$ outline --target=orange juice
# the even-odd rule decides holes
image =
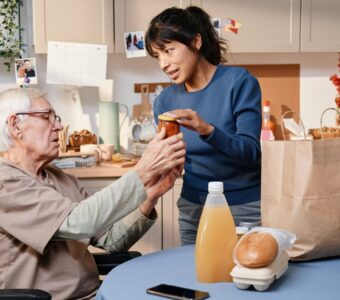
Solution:
[[[233,251],[237,242],[237,236],[234,222],[228,205],[222,193],[225,204],[213,205],[209,206],[207,202],[203,210],[200,221],[197,234],[195,254],[196,272],[198,281],[207,283],[218,282],[231,282],[232,280],[230,273],[234,266],[233,257]]]

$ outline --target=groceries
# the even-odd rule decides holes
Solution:
[[[269,100],[265,100],[263,104],[263,120],[260,137],[261,141],[264,140],[275,140],[274,132],[275,128],[275,123],[271,121],[270,114],[270,102]]]
[[[327,108],[321,113],[320,123],[320,127],[316,128],[306,129],[300,117],[299,124],[292,118],[285,118],[285,115],[290,114],[296,114],[292,111],[288,111],[283,114],[281,118],[281,124],[283,131],[283,135],[285,140],[290,139],[288,140],[302,140],[329,139],[340,138],[340,126],[332,127],[328,127],[323,125],[323,118],[325,113],[331,111],[336,112],[336,116],[340,118],[340,113],[337,109],[333,108]],[[285,130],[289,132],[289,139],[284,133]]]
[[[296,239],[295,235],[283,230],[265,227],[254,227],[250,232],[245,234],[239,241],[236,246],[233,255],[234,261],[236,265],[230,273],[236,286],[241,289],[247,289],[252,286],[259,291],[267,290],[273,281],[281,277],[288,267],[289,256],[286,252],[286,250],[292,247]]]
[[[313,128],[309,130],[309,135],[310,133],[313,137],[313,139],[325,139],[336,138],[340,138],[340,127],[328,127],[324,126],[321,130],[321,128]]]
[[[272,263],[275,259],[278,253],[278,245],[274,237],[270,233],[262,232],[251,232],[243,237],[241,241],[238,244],[235,250],[235,256],[238,261],[242,266],[252,268],[263,267],[268,265]]]
[[[289,256],[284,252],[272,263],[264,267],[260,268],[248,268],[236,266],[233,269],[231,273],[234,282],[236,286],[240,289],[247,289],[252,286],[258,291],[263,291],[267,290],[274,281],[278,279],[284,274],[288,267]]]
[[[237,238],[235,226],[228,204],[223,193],[223,182],[209,182],[208,188],[209,192],[203,210],[200,220],[198,230],[196,241],[195,251],[196,273],[198,281],[207,283],[216,282],[231,282],[232,279],[229,273],[234,266],[232,254],[235,246],[237,242]]]
[[[176,120],[175,118],[163,114],[158,116],[158,132],[161,131],[161,128],[165,127],[166,131],[166,135],[165,138],[178,134],[180,131],[179,125]]]

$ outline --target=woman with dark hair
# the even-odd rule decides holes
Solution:
[[[226,41],[220,39],[213,26],[210,16],[200,8],[192,6],[182,9],[173,7],[165,10],[152,19],[146,34],[146,49],[151,56],[158,59],[160,67],[169,77],[174,84],[166,89],[157,97],[154,107],[155,118],[164,113],[176,118],[181,127],[187,147],[184,178],[181,195],[178,201],[180,234],[182,244],[195,243],[199,220],[207,194],[209,181],[223,181],[225,195],[230,206],[236,226],[241,221],[255,222],[260,220],[260,181],[261,153],[259,140],[261,127],[261,92],[257,79],[242,68],[223,65],[226,61],[227,47]]]

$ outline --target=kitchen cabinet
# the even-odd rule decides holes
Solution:
[[[108,52],[112,54],[114,46],[113,39],[113,29],[114,25],[113,12],[113,0],[33,0],[33,25],[35,53],[47,53],[47,47],[48,41],[56,41],[82,43],[105,44],[108,46]]]
[[[190,0],[161,0],[163,1],[155,0],[115,0],[114,4],[115,16],[115,52],[120,53],[125,53],[125,41],[124,34],[125,32],[146,31],[149,23],[153,17],[160,13],[164,9],[175,6],[178,7],[185,7],[190,5]]]
[[[165,249],[180,246],[179,228],[178,221],[178,217],[179,213],[177,205],[177,201],[180,195],[183,183],[182,176],[176,180],[173,188],[165,194],[163,195],[162,200],[162,222],[163,228],[162,233],[163,239],[162,248]]]
[[[108,44],[108,53],[125,53],[125,32],[146,31],[148,25],[152,18],[166,8],[174,6],[183,7],[190,5],[196,5],[201,7],[209,13],[212,17],[224,20],[228,18],[234,19],[242,24],[238,34],[221,31],[221,35],[228,41],[230,53],[326,52],[336,52],[340,50],[340,23],[338,19],[340,12],[340,1],[336,0],[199,0],[60,0],[33,0],[33,25],[35,53],[47,53],[47,44],[48,40],[55,41]]]
[[[229,45],[229,49],[232,53],[253,52],[298,52],[300,43],[300,0],[281,0],[277,1],[269,0],[192,0],[192,4],[199,6],[205,10],[213,18],[221,18],[221,22],[227,18],[234,19],[242,24],[239,30],[238,34],[221,30],[221,36],[227,40]]]
[[[301,29],[301,52],[336,52],[340,51],[340,0],[302,0]]]

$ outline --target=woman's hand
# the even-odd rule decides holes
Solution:
[[[155,179],[161,175],[166,174],[171,170],[175,168],[179,169],[183,166],[185,159],[185,144],[183,140],[183,134],[181,133],[170,137],[164,140],[165,134],[165,128],[163,128],[153,139],[148,145],[139,161],[136,166],[135,169],[137,173],[141,179],[145,187],[148,187]]]
[[[164,114],[175,118],[176,118],[176,121],[181,125],[188,129],[195,131],[200,135],[205,136],[209,135],[213,130],[214,128],[213,126],[203,120],[197,113],[197,112],[190,109],[178,109],[180,110],[175,110],[167,112]]]

